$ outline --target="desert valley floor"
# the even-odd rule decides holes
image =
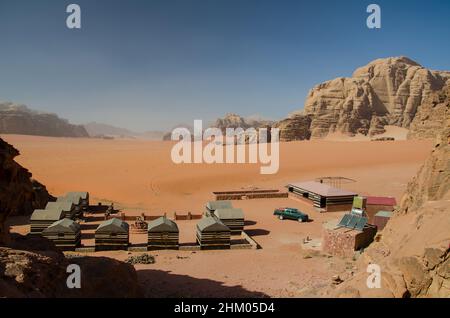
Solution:
[[[109,140],[74,138],[53,138],[11,135],[0,136],[21,151],[18,162],[31,171],[36,179],[46,185],[49,192],[57,196],[69,191],[90,191],[92,202],[113,203],[127,214],[137,215],[143,212],[156,215],[191,212],[196,214],[203,213],[205,202],[213,199],[211,191],[232,190],[255,187],[264,188],[283,188],[288,182],[312,179],[327,176],[341,176],[357,180],[342,187],[363,194],[395,197],[399,201],[407,185],[431,151],[433,142],[412,140],[377,142],[365,141],[341,141],[329,140],[280,143],[280,169],[276,175],[259,175],[259,164],[209,165],[203,164],[175,165],[170,159],[171,142],[124,139]],[[140,282],[148,297],[181,296],[187,297],[204,296],[312,296],[319,287],[329,285],[333,274],[345,272],[350,275],[355,265],[353,261],[322,255],[317,251],[302,248],[303,238],[320,239],[323,223],[340,217],[344,212],[317,213],[309,204],[291,199],[261,199],[234,201],[233,205],[244,209],[246,220],[246,230],[262,248],[257,250],[189,251],[164,251],[148,252],[156,256],[156,263],[151,265],[136,265]],[[281,206],[295,207],[309,214],[314,222],[304,223],[277,220],[272,214],[274,209]],[[181,240],[194,242],[196,221],[179,221]],[[13,232],[27,233],[29,227],[25,218],[11,218]],[[130,256],[125,251],[93,253],[123,260]],[[145,241],[145,234],[130,235],[133,242]]]

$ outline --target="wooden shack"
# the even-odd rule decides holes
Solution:
[[[202,249],[210,249],[217,248],[223,249],[230,248],[231,243],[230,240],[230,229],[217,218],[213,217],[204,217],[197,225],[197,230],[196,237],[198,243]]]
[[[291,183],[287,185],[289,193],[302,199],[307,200],[313,203],[313,206],[321,211],[343,211],[351,209],[353,202],[353,198],[358,194],[354,192],[333,187],[324,183],[313,181],[307,181],[303,182]]]
[[[73,251],[81,245],[81,229],[80,225],[76,222],[67,218],[54,222],[49,227],[42,231],[42,236],[54,242],[55,246],[65,251]]]
[[[64,218],[65,214],[60,208],[56,209],[38,209],[34,211],[30,218],[30,235],[41,235],[43,230],[47,228],[55,222],[60,220]]]
[[[206,213],[209,214],[214,214],[214,211],[218,209],[229,209],[233,208],[231,202],[232,201],[222,200],[219,200],[215,201],[211,201],[207,202],[206,207]]]
[[[127,250],[129,243],[129,225],[125,222],[119,219],[115,218],[110,219],[105,221],[99,225],[95,232],[95,247],[97,251],[106,250]]]
[[[148,224],[148,250],[159,249],[178,249],[179,245],[179,230],[177,224],[173,221],[163,216],[153,221]]]
[[[58,201],[56,202],[48,202],[46,206],[46,209],[59,209],[63,211],[64,213],[64,218],[74,219],[76,215],[76,207],[72,202],[68,201]]]
[[[242,209],[234,208],[224,209],[220,208],[220,209],[215,210],[214,215],[225,225],[230,229],[231,235],[240,235],[244,228],[244,213]]]
[[[392,212],[394,209],[397,203],[395,198],[391,197],[372,196],[368,196],[367,199],[366,210],[369,218],[369,222],[375,223],[374,222],[374,216],[380,211],[388,211]]]

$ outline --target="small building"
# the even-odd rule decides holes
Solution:
[[[80,225],[76,222],[67,218],[54,222],[49,227],[42,231],[42,236],[54,242],[55,246],[65,251],[73,251],[81,245],[81,229]]]
[[[393,213],[392,211],[379,211],[374,215],[373,219],[373,223],[376,227],[377,225],[377,230],[379,231],[383,230],[386,225],[390,219],[392,217]]]
[[[64,218],[74,219],[76,215],[76,205],[69,201],[58,201],[56,202],[48,202],[46,206],[46,209],[61,209],[65,214]]]
[[[230,229],[218,219],[214,217],[204,217],[197,225],[197,231],[196,235],[197,241],[201,248],[204,249],[222,248],[223,249],[230,248],[231,244],[230,237],[231,236]]]
[[[338,223],[332,222],[325,223],[323,229],[323,235],[322,248],[323,252],[336,256],[343,257],[352,257],[356,251],[360,250],[368,246],[372,242],[377,231],[376,226],[367,223],[367,218],[365,217],[353,214],[345,214],[341,220]]]
[[[333,187],[324,183],[313,181],[306,181],[304,182],[291,183],[287,185],[288,192],[298,197],[311,201],[314,207],[323,211],[342,211],[351,209],[353,202],[353,198],[358,194],[354,192]]]
[[[89,193],[87,192],[68,192],[65,196],[61,197],[58,198],[57,201],[69,201],[73,203],[75,205],[76,209],[76,214],[78,217],[82,216],[83,212],[87,211],[89,207]]]
[[[218,209],[229,209],[233,208],[231,202],[232,201],[224,200],[220,200],[216,201],[211,201],[207,202],[206,207],[206,212],[210,214],[214,214],[214,211]]]
[[[244,228],[244,213],[242,209],[234,208],[222,209],[224,208],[220,208],[214,211],[214,215],[225,225],[230,229],[231,235],[240,235]]]
[[[397,203],[395,198],[391,197],[372,196],[368,196],[367,198],[366,209],[367,214],[369,218],[369,222],[373,223],[375,214],[380,211],[393,211]]]
[[[129,225],[125,222],[119,219],[115,218],[110,219],[105,221],[99,225],[95,232],[95,247],[97,251],[106,250],[127,250],[129,243]]]
[[[30,218],[30,235],[41,235],[43,230],[47,228],[55,222],[60,220],[64,218],[65,214],[60,208],[56,209],[38,209],[33,212]]]
[[[177,224],[173,221],[163,216],[148,223],[148,250],[157,249],[178,249],[179,245],[179,230]]]

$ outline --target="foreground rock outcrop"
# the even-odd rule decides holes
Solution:
[[[18,105],[11,103],[0,103],[0,134],[17,134],[60,137],[89,137],[89,135],[84,127],[80,125],[75,125],[71,124],[66,120],[60,118],[54,114],[42,113],[31,110],[23,105]]]
[[[351,136],[357,134],[373,136],[385,132],[384,126],[391,125],[405,128],[418,127],[421,120],[432,113],[428,110],[434,107],[434,101],[442,98],[441,91],[446,85],[450,77],[450,72],[442,72],[429,70],[408,58],[404,57],[396,57],[375,60],[367,65],[357,69],[350,78],[339,78],[319,84],[310,91],[305,102],[303,112],[297,112],[283,121],[283,125],[296,127],[298,122],[303,122],[303,129],[298,130],[295,128],[286,132],[286,141],[325,137],[330,133],[339,132]],[[435,137],[436,135],[427,130],[428,127],[423,127],[422,132],[429,132],[416,134]],[[435,124],[432,119],[439,117],[434,112],[428,123],[432,126],[439,123],[438,119]],[[298,119],[304,117],[303,121]],[[417,114],[419,118],[415,120]]]
[[[379,235],[379,239],[366,249],[359,261],[359,271],[351,278],[340,285],[328,294],[332,296],[351,297],[450,297],[450,165],[450,121],[447,110],[447,118],[431,155],[419,171],[416,177],[409,183],[399,209]],[[381,269],[381,288],[369,289],[366,284],[369,275],[366,271],[368,264],[378,264]]]
[[[32,174],[26,169],[13,160],[20,152],[0,138],[0,243],[7,241],[8,235],[5,225],[6,218],[10,215],[29,215],[36,209],[44,208],[48,201],[52,201],[56,199],[48,193],[45,187],[37,181],[32,179]]]

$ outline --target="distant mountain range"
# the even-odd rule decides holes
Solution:
[[[160,131],[148,131],[141,133],[129,130],[129,129],[117,127],[112,125],[94,122],[90,122],[90,123],[83,125],[91,137],[100,137],[107,136],[111,137],[132,138],[139,138],[153,140],[162,140],[164,132]]]
[[[17,134],[60,137],[89,137],[89,134],[83,126],[70,124],[67,120],[61,118],[54,114],[38,112],[30,109],[24,105],[20,105],[6,102],[7,103],[0,103],[0,134]]]

